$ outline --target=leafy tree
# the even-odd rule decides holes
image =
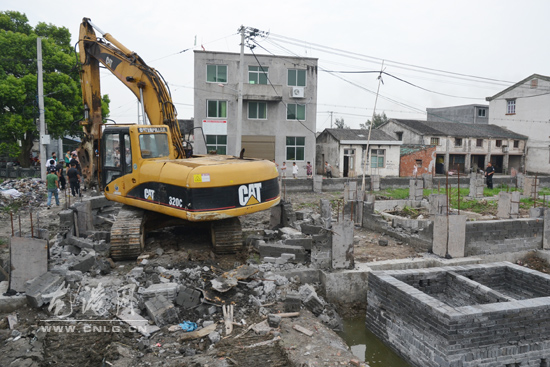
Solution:
[[[335,123],[336,128],[339,129],[349,129],[349,126],[345,125],[344,118],[336,118]]]
[[[71,47],[70,32],[64,27],[59,27],[41,22],[34,28],[28,24],[27,15],[14,11],[2,11],[0,15],[0,154],[8,154],[12,157],[18,157],[22,167],[30,167],[30,155],[34,141],[39,137],[39,127],[37,121],[39,114],[38,108],[37,71],[37,38],[42,37],[43,82],[44,96],[44,110],[47,132],[55,139],[67,135],[77,135],[82,132],[78,122],[84,116],[79,78],[79,70],[76,66],[76,58]],[[104,116],[108,116],[108,98],[103,98]]]
[[[389,121],[384,111],[382,114],[376,114],[375,112],[374,116],[372,126],[373,129]],[[361,123],[359,128],[363,129],[368,130],[371,125],[371,120],[369,120],[365,123]]]

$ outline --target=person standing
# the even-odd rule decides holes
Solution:
[[[294,162],[293,165],[293,171],[292,169],[293,178],[296,179],[298,174],[298,165],[297,167],[296,162]]]
[[[310,179],[312,178],[312,166],[310,162],[308,161],[306,165],[306,170],[307,178]]]
[[[490,161],[487,165],[487,167],[485,173],[487,186],[489,189],[493,189],[493,175],[495,170]]]
[[[282,174],[282,178],[286,178],[286,171],[287,167],[286,166],[286,162],[283,162],[281,169]]]
[[[48,175],[46,177],[46,182],[48,194],[47,204],[47,208],[50,209],[51,203],[52,193],[55,197],[57,207],[58,206],[60,206],[58,191],[59,179],[55,168],[50,168],[49,171]]]
[[[66,182],[65,177],[63,171],[63,163],[61,162],[59,162],[56,167],[56,172],[58,176],[60,185],[61,186],[60,189],[64,191],[66,187]]]
[[[327,176],[327,178],[332,178],[332,168],[330,164],[329,164],[327,160],[325,163],[325,168],[324,170]]]
[[[65,155],[64,159],[65,163],[65,165],[68,169],[70,167],[71,153],[69,149]]]
[[[81,198],[80,187],[80,176],[78,171],[76,167],[76,163],[75,162],[71,162],[71,166],[68,171],[67,174],[69,181],[71,192],[74,198],[75,197],[77,193]]]
[[[418,166],[415,164],[414,163],[412,175],[415,179],[417,176],[418,170]]]

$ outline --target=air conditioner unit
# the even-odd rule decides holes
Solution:
[[[507,145],[503,145],[502,147],[502,151],[503,153],[507,153],[509,150],[508,146]]]
[[[304,87],[292,87],[291,89],[291,93],[290,97],[295,98],[304,98]]]

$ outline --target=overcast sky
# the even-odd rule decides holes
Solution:
[[[271,2],[143,0],[81,1],[4,0],[2,9],[19,11],[26,14],[32,27],[41,21],[68,28],[76,44],[81,18],[88,17],[103,31],[109,33],[159,71],[169,84],[178,112],[178,118],[193,117],[193,49],[205,49],[211,51],[239,52],[239,37],[236,32],[240,25],[255,27],[273,35],[259,42],[266,50],[256,46],[255,52],[314,57],[319,59],[317,131],[330,127],[330,110],[334,119],[343,118],[348,126],[356,128],[372,116],[378,84],[377,74],[335,74],[328,71],[367,71],[380,70],[383,59],[386,73],[393,75],[384,75],[376,110],[394,118],[426,119],[425,108],[473,104],[487,104],[485,98],[534,73],[550,75],[549,21],[550,1],[546,0],[473,0],[452,1],[448,0],[310,1],[275,1]],[[107,71],[102,71],[102,94],[109,94],[111,101],[111,118],[119,122],[136,122],[138,105],[132,93]]]

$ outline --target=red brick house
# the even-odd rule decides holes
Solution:
[[[402,145],[400,155],[400,168],[399,177],[414,177],[414,166],[417,165],[417,177],[420,177],[423,173],[435,174],[436,154],[436,145]]]

